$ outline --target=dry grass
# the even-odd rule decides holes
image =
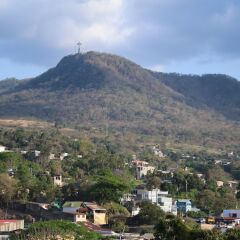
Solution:
[[[36,120],[20,119],[0,119],[0,127],[14,127],[31,128],[44,128],[42,129],[53,127],[53,125],[54,124],[43,121]]]

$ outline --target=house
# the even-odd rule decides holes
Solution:
[[[216,181],[216,184],[218,188],[223,187],[224,186],[224,182],[222,181]]]
[[[87,220],[87,211],[89,211],[85,208],[79,208],[75,214],[74,213],[75,217],[75,222],[86,222]]]
[[[104,225],[108,223],[107,214],[107,210],[93,202],[89,202],[73,201],[68,201],[63,204],[63,210],[61,210],[65,213],[68,213],[75,214],[78,221],[86,221],[86,220],[90,221],[95,224],[100,225]],[[86,216],[83,215],[85,214]]]
[[[141,209],[141,208],[137,206],[133,206],[135,207],[132,207],[131,214],[131,216],[135,216],[138,215]]]
[[[233,209],[233,210],[231,209],[229,210],[223,210],[223,217],[226,218],[233,218],[240,219],[240,210],[238,209]]]
[[[153,152],[155,156],[157,156],[161,158],[165,157],[162,151],[156,146],[155,145],[152,149]]]
[[[12,220],[3,219],[5,220],[0,220],[0,232],[3,233],[9,233],[17,230],[24,229],[24,220],[16,220],[10,219]],[[2,239],[1,237],[0,235],[0,239]]]
[[[227,154],[229,158],[233,157],[234,156],[234,152],[230,152]]]
[[[153,173],[155,169],[155,167],[154,166],[150,166],[148,162],[138,160],[134,160],[133,162],[132,160],[132,164],[135,166],[136,170],[136,177],[137,179],[141,179],[145,177],[148,173]]]
[[[26,150],[22,150],[19,152],[23,155],[26,155],[27,153],[27,151]]]
[[[180,212],[181,212],[185,214],[186,213],[192,210],[192,204],[190,199],[179,199],[176,201],[177,211]]]
[[[33,151],[35,157],[39,157],[41,153],[41,151],[35,150],[34,149],[34,153]]]
[[[205,179],[203,174],[199,173],[197,174],[196,174],[200,180],[204,183],[206,183],[206,179]]]
[[[62,211],[65,213],[76,213],[79,208],[81,207],[83,202],[79,201],[67,201],[63,204],[62,209],[63,207]]]
[[[63,219],[68,220],[75,223],[86,222],[87,220],[87,213],[82,210],[79,211],[81,212],[71,213],[62,213],[63,215],[62,214]]]
[[[238,181],[228,181],[227,184],[228,184],[230,188],[235,189],[237,189],[238,183]]]
[[[134,194],[127,193],[129,194],[124,194],[122,198],[120,200],[121,204],[124,205],[129,202],[134,202],[134,201],[136,197],[136,195]]]
[[[231,165],[231,162],[229,161],[225,162],[224,161],[223,166],[225,166]]]
[[[221,160],[215,160],[214,163],[215,165],[222,164],[224,162]]]
[[[51,153],[49,155],[49,160],[55,160],[56,158],[55,154]]]
[[[142,201],[149,201],[154,204],[157,204],[163,211],[167,212],[171,212],[172,210],[172,198],[170,197],[168,197],[168,191],[162,191],[159,189],[154,189],[150,190],[144,189],[136,189],[136,192],[137,200],[141,202]]]
[[[81,205],[84,207],[88,209],[87,214],[88,220],[89,220],[95,224],[98,225],[104,225],[108,223],[107,214],[107,210],[104,208],[100,206],[95,203],[89,202],[85,202]]]
[[[62,187],[63,185],[62,176],[60,175],[55,175],[53,178],[53,182],[55,186],[57,186]]]
[[[69,154],[65,152],[66,153],[62,153],[60,156],[60,159],[61,161],[64,160],[65,157],[68,157]]]
[[[172,178],[174,174],[172,171],[168,170],[157,170],[157,173],[158,171],[161,175],[162,176],[165,178],[163,179],[168,178]]]
[[[6,147],[1,145],[0,146],[0,152],[5,152],[6,151]]]
[[[172,201],[173,201],[171,197],[160,196],[158,197],[158,201],[157,205],[159,205],[161,209],[165,212],[172,212],[172,204],[173,206]]]

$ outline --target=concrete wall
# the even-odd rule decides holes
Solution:
[[[98,213],[94,212],[94,224],[100,225],[104,225],[108,223],[107,222],[106,213]]]

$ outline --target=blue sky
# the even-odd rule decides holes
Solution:
[[[120,55],[130,59],[143,66],[158,71],[200,74],[207,73],[224,73],[240,79],[240,0],[234,0],[66,0],[0,0],[0,79],[11,77],[23,78],[35,76],[56,65],[63,56],[76,52],[76,43],[80,40],[83,44],[83,51],[91,50],[111,53]]]

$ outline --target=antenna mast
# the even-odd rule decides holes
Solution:
[[[77,43],[78,49],[78,54],[80,54],[81,47],[82,43],[80,42]]]

